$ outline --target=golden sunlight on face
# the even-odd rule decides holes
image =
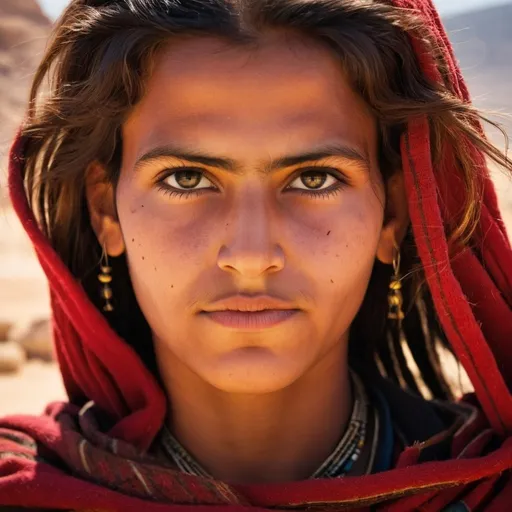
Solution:
[[[159,364],[163,371],[197,377],[223,391],[257,393],[276,391],[292,384],[327,358],[343,362],[346,353],[348,329],[362,301],[373,266],[382,228],[384,193],[377,165],[375,123],[360,99],[351,91],[334,56],[320,45],[288,35],[268,33],[257,47],[236,47],[213,37],[175,41],[159,56],[145,96],[123,127],[123,165],[117,192],[117,206],[133,284],[138,302],[152,329]]]

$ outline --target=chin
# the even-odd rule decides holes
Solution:
[[[247,347],[223,355],[205,372],[200,372],[205,380],[217,389],[229,393],[262,394],[275,392],[286,388],[298,379],[302,373],[299,362],[294,358],[286,358],[282,354],[278,355],[265,348],[253,347]],[[308,365],[303,365],[305,370]]]

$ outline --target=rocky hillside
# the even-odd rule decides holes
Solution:
[[[447,29],[462,70],[468,84],[474,104],[493,120],[501,124],[506,130],[512,143],[512,96],[510,92],[512,84],[512,20],[512,0],[509,4],[456,16],[443,20]],[[512,234],[512,182],[509,176],[498,170],[493,170],[493,176],[504,220],[508,227],[509,234]],[[486,125],[486,131],[493,142],[501,149],[505,149],[505,139],[499,131]]]
[[[42,56],[51,24],[50,20],[45,16],[36,0],[0,0],[0,161],[4,162],[6,149],[26,106],[31,77]]]

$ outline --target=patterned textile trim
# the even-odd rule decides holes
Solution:
[[[13,457],[17,457],[37,462],[48,462],[37,454],[37,446],[34,440],[22,432],[17,432],[1,428],[0,429],[0,459],[5,459]]]
[[[175,467],[146,452],[138,452],[134,446],[120,440],[115,441],[101,431],[98,422],[101,413],[92,401],[83,406],[77,417],[73,417],[64,412],[59,415],[59,422],[62,426],[62,442],[59,455],[74,476],[131,496],[158,502],[173,502],[195,504],[223,505],[228,504],[248,504],[244,498],[224,483],[210,478],[201,478],[184,474]]]

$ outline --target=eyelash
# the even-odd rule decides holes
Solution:
[[[306,196],[325,199],[337,195],[349,183],[346,179],[339,175],[339,171],[333,168],[329,167],[312,166],[307,168],[302,169],[293,177],[292,182],[306,172],[314,171],[327,174],[335,178],[337,183],[326,189],[315,190],[301,189],[284,189],[298,193],[302,196]],[[175,173],[182,171],[189,171],[198,172],[204,175],[205,173],[202,169],[192,167],[185,166],[181,167],[174,167],[171,172],[166,171],[159,177],[156,184],[158,189],[168,197],[185,197],[198,196],[208,191],[211,191],[211,188],[207,188],[184,190],[174,189],[165,184],[164,181]]]

